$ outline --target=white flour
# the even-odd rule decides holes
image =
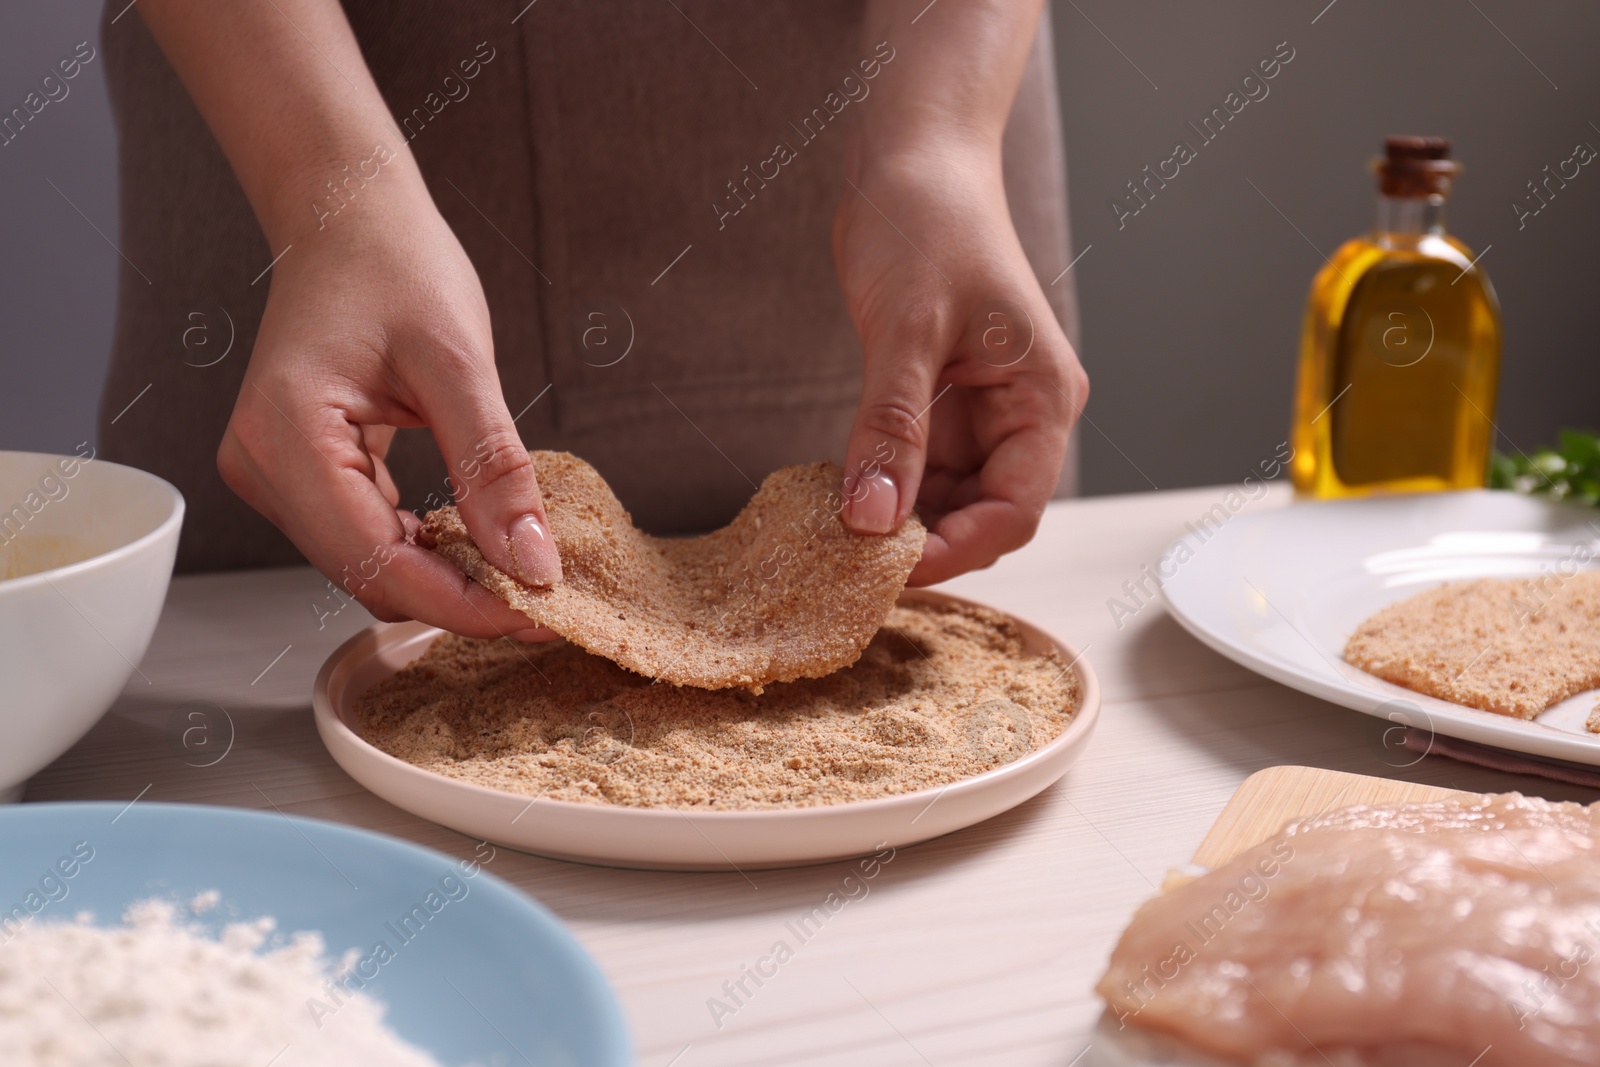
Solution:
[[[384,1025],[382,1003],[357,991],[319,1029],[305,1006],[339,970],[339,961],[329,960],[319,932],[296,932],[283,944],[268,945],[276,923],[270,918],[228,925],[218,937],[180,920],[175,905],[151,899],[128,908],[122,927],[92,927],[85,915],[70,923],[29,922],[0,951],[0,1063],[45,1067],[360,1067],[440,1067],[435,1059],[403,1041]],[[197,914],[216,906],[217,896],[206,892],[189,906]]]

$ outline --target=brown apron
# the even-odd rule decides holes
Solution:
[[[483,0],[345,0],[344,6],[377,83],[412,148],[438,207],[475,265],[488,300],[502,388],[527,447],[570,450],[596,465],[643,528],[663,534],[703,531],[726,523],[773,468],[842,455],[860,389],[860,349],[831,265],[830,228],[841,185],[842,130],[811,117],[862,58],[860,0],[792,0],[754,5],[708,0],[642,4],[627,0]],[[178,566],[185,571],[301,562],[291,543],[223,486],[214,462],[266,301],[271,253],[221,152],[137,14],[111,22],[118,0],[107,5],[102,32],[121,166],[121,249],[146,279],[123,263],[114,346],[100,417],[102,455],[167,477],[189,501]],[[1004,140],[1005,185],[1022,243],[1070,339],[1078,340],[1072,278],[1047,285],[1071,261],[1056,83],[1046,14]],[[443,500],[446,470],[425,429],[399,433],[389,459],[406,507],[421,508]],[[764,185],[744,182],[783,140],[797,155]],[[1076,465],[1070,456],[1059,493],[1073,490]]]

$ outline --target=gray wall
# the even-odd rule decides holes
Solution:
[[[1092,395],[1082,433],[1084,491],[1101,493],[1217,482],[1243,477],[1286,436],[1298,334],[1307,288],[1324,255],[1372,224],[1374,187],[1366,166],[1387,133],[1450,135],[1465,166],[1449,208],[1449,226],[1476,251],[1498,292],[1505,320],[1499,447],[1531,449],[1568,424],[1600,428],[1600,371],[1591,326],[1600,278],[1600,161],[1586,169],[1521,231],[1510,205],[1544,166],[1566,160],[1580,139],[1599,147],[1600,73],[1600,6],[1574,2],[1491,0],[1338,0],[1323,13],[1329,0],[1234,0],[1225,4],[1056,0],[1055,14],[1076,243],[1092,247],[1076,266]],[[1283,40],[1296,50],[1262,100],[1247,105],[1214,141],[1204,146],[1190,128]],[[1106,202],[1147,164],[1154,166],[1186,138],[1199,156],[1120,230]]]
[[[1530,449],[1562,426],[1600,424],[1600,371],[1586,326],[1597,275],[1591,258],[1600,246],[1600,168],[1587,168],[1520,232],[1510,204],[1543,167],[1567,158],[1579,139],[1599,145],[1600,69],[1592,55],[1600,34],[1600,8],[1575,2],[1483,0],[1327,1],[1117,4],[1107,0],[1057,0],[1055,12],[1077,244],[1091,247],[1074,269],[1083,305],[1084,352],[1095,388],[1083,434],[1083,483],[1087,493],[1205,484],[1243,477],[1285,437],[1296,340],[1306,287],[1324,255],[1371,223],[1371,179],[1364,166],[1387,132],[1439,133],[1453,137],[1467,168],[1451,208],[1452,228],[1478,251],[1499,292],[1507,320],[1500,446]],[[114,307],[117,232],[114,148],[99,58],[0,155],[0,447],[67,451],[92,434]],[[95,40],[99,5],[91,0],[9,5],[0,39],[0,110],[9,110],[81,40]],[[1296,51],[1262,100],[1248,105],[1215,141],[1201,148],[1190,128],[1283,40]],[[1143,168],[1168,157],[1178,139],[1197,145],[1197,158],[1120,230],[1106,202]]]
[[[8,3],[0,27],[0,113],[9,114],[80,42],[89,41],[97,54],[68,85],[67,96],[45,106],[20,135],[0,149],[0,375],[0,448],[68,452],[92,436],[113,324],[118,254],[109,242],[117,240],[115,147],[98,44],[100,5],[96,0]]]

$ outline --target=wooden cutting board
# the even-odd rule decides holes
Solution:
[[[1196,866],[1214,869],[1244,851],[1274,836],[1291,820],[1359,804],[1439,800],[1472,795],[1460,791],[1329,770],[1297,766],[1275,766],[1254,773],[1242,783],[1200,845],[1192,861]]]

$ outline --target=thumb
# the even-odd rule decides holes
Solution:
[[[447,464],[460,514],[476,545],[492,565],[531,586],[550,586],[562,580],[561,563],[538,486],[534,466],[505,405],[491,364],[487,371],[477,367],[465,374],[440,376],[429,391],[424,413]]]
[[[886,534],[896,530],[910,513],[916,501],[926,461],[929,415],[938,368],[909,353],[896,358],[875,360],[868,353],[862,399],[847,446],[842,518],[846,526],[860,533]]]

